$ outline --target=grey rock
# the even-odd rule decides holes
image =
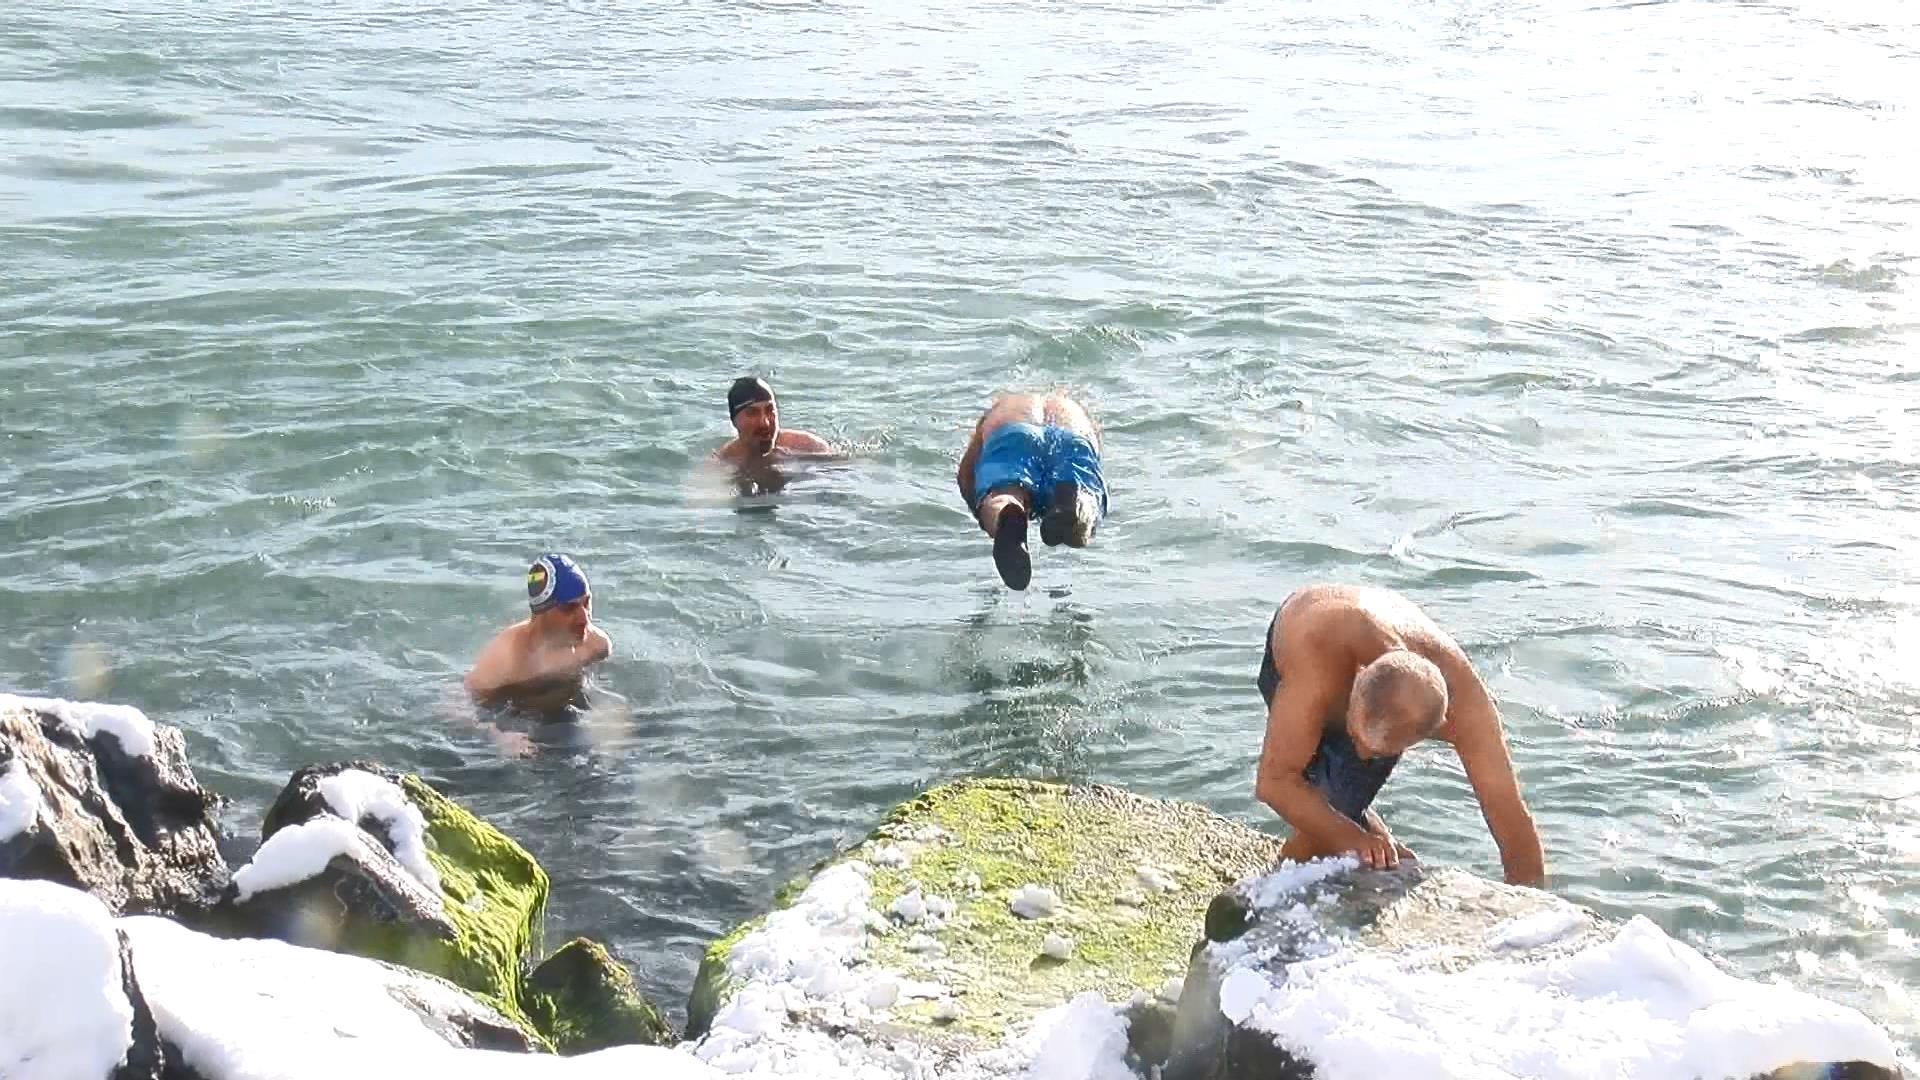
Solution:
[[[127,753],[115,736],[102,732],[86,740],[52,714],[10,703],[0,704],[0,771],[17,761],[38,790],[42,806],[34,823],[0,845],[0,876],[53,881],[90,892],[116,914],[159,913],[194,922],[216,903],[230,879],[219,850],[214,812],[219,799],[198,785],[186,760],[184,739],[177,729],[155,724],[153,753],[144,757]]]
[[[1425,870],[1411,861],[1392,871],[1351,871],[1295,892],[1276,905],[1260,893],[1268,877],[1249,878],[1215,897],[1205,916],[1206,937],[1195,945],[1160,1075],[1163,1080],[1305,1080],[1316,1075],[1313,1063],[1285,1049],[1266,1033],[1232,1023],[1221,1011],[1222,981],[1237,966],[1253,963],[1275,982],[1284,981],[1286,967],[1337,949],[1361,949],[1389,955],[1411,971],[1456,972],[1494,958],[1528,964],[1550,962],[1611,939],[1618,927],[1608,920],[1539,891],[1505,886],[1456,869]],[[1898,1074],[1864,1061],[1786,1066],[1768,1075],[1773,1080],[1897,1080]],[[1551,911],[1562,932],[1546,940],[1495,940],[1495,931],[1514,920]]]
[[[368,816],[355,823],[364,841],[331,861],[321,874],[279,889],[261,891],[242,899],[230,888],[222,913],[225,932],[272,938],[314,948],[366,953],[364,939],[370,934],[380,938],[378,955],[406,959],[408,949],[424,940],[453,941],[458,931],[446,914],[442,898],[404,870],[393,853],[394,842],[382,821]],[[346,762],[307,767],[295,772],[262,821],[263,846],[284,829],[335,815],[319,790],[319,781],[347,770],[360,770],[397,782],[398,774],[368,762]]]

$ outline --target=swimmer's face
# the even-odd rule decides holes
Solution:
[[[777,404],[772,401],[757,401],[743,408],[733,416],[733,423],[741,439],[759,455],[770,454],[774,448],[779,429],[778,424]]]
[[[543,613],[541,617],[547,621],[547,626],[555,632],[563,632],[576,639],[584,637],[591,622],[592,597],[590,593],[577,600],[559,605]]]

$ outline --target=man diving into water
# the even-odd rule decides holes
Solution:
[[[1016,590],[1026,590],[1032,577],[1027,540],[1029,520],[1039,516],[1042,540],[1049,546],[1086,547],[1107,510],[1107,493],[1101,466],[1101,437],[1087,410],[1067,395],[1018,393],[999,396],[981,417],[960,460],[956,478],[960,493],[982,530],[993,539],[993,560],[1005,585]]]
[[[527,586],[530,617],[500,631],[481,652],[464,679],[467,691],[482,704],[508,702],[538,709],[556,709],[579,699],[586,668],[610,656],[610,638],[591,621],[592,595],[587,577],[572,557],[552,552],[537,559],[528,569]]]
[[[1318,584],[1297,590],[1280,606],[1270,626],[1257,685],[1268,704],[1268,719],[1254,793],[1294,828],[1281,854],[1295,860],[1352,851],[1369,867],[1390,867],[1410,851],[1397,843],[1370,805],[1405,750],[1428,737],[1450,744],[1460,759],[1499,852],[1508,883],[1541,887],[1545,878],[1544,855],[1532,816],[1521,796],[1496,706],[1461,648],[1410,601],[1383,589]]]

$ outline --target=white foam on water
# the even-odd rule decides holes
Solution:
[[[378,858],[385,850],[355,824],[339,818],[320,816],[308,821],[280,829],[256,850],[251,861],[233,874],[238,900],[245,901],[255,894],[289,886],[320,874],[331,860],[340,855],[358,852],[363,858]]]
[[[398,785],[380,776],[360,770],[345,770],[319,781],[319,794],[337,814],[353,824],[370,817],[384,824],[394,846],[393,853],[404,869],[436,896],[440,893],[440,880],[426,853],[426,824],[423,815]]]
[[[122,705],[69,701],[62,699],[26,697],[0,693],[0,708],[18,707],[51,715],[82,738],[90,740],[102,733],[113,735],[125,753],[139,757],[150,756],[154,746],[153,724],[139,709]]]
[[[106,907],[88,894],[67,887],[36,880],[0,879],[0,996],[0,1077],[96,1078],[105,1076],[123,1059],[132,1040],[133,1006],[123,990],[119,940]]]
[[[0,842],[4,842],[31,827],[37,819],[42,805],[42,799],[37,785],[28,774],[23,761],[15,757],[0,774]]]
[[[1353,950],[1292,966],[1281,986],[1250,966],[1231,971],[1221,985],[1221,1009],[1229,1019],[1266,1032],[1290,1050],[1312,1061],[1323,1080],[1359,1080],[1386,1075],[1451,1080],[1509,1077],[1558,1080],[1750,1077],[1796,1062],[1865,1061],[1893,1068],[1896,1050],[1886,1033],[1856,1011],[1781,985],[1754,983],[1723,973],[1695,950],[1669,937],[1643,917],[1635,917],[1614,939],[1539,965],[1492,960],[1456,973],[1409,971],[1382,955]]]

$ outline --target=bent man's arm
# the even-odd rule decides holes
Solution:
[[[1323,794],[1304,778],[1304,771],[1319,746],[1325,720],[1339,696],[1339,686],[1328,674],[1297,663],[1285,673],[1271,703],[1255,787],[1256,797],[1277,812],[1303,839],[1312,854],[1376,851],[1383,843],[1360,824],[1334,809]],[[1302,646],[1298,641],[1279,650],[1281,655],[1297,655]]]
[[[1522,797],[1497,708],[1477,675],[1467,666],[1451,693],[1450,715],[1455,728],[1454,745],[1501,856],[1505,880],[1511,884],[1542,888],[1545,884],[1544,852],[1533,817]]]

